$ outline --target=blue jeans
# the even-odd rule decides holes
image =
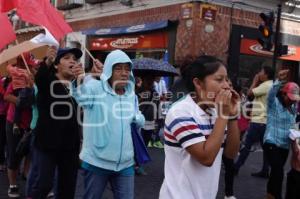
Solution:
[[[49,192],[51,191],[55,177],[56,175],[55,186],[55,199],[73,199],[75,194],[76,183],[77,175],[77,171],[79,163],[79,158],[77,152],[69,151],[43,151],[35,147],[34,148],[34,158],[35,164],[37,168],[37,174],[31,174],[36,175],[36,179],[33,180],[33,184],[31,189],[32,199],[37,199],[46,198]]]
[[[96,173],[88,170],[84,170],[84,180],[85,186],[84,184],[85,189],[84,194],[84,199],[99,199],[101,198],[107,184],[109,182],[111,186],[112,192],[113,190],[114,199],[133,199],[134,197],[134,175],[132,176],[126,176],[122,175],[117,172],[116,172],[112,174],[105,175]]]
[[[31,158],[31,163],[29,173],[27,178],[25,191],[26,197],[32,198],[32,192],[33,186],[35,182],[38,177],[39,173],[38,168],[39,168],[38,161],[37,162],[38,155],[36,150],[34,150],[34,139],[35,133],[34,135],[34,130],[32,130],[31,151],[30,150]],[[57,182],[56,184],[57,178],[57,172],[56,170],[53,182],[54,185],[53,190],[56,190],[57,186],[56,188]]]
[[[256,123],[251,122],[247,131],[248,131],[247,136],[246,134],[245,146],[240,150],[240,154],[237,161],[234,166],[238,170],[245,162],[248,157],[251,150],[252,145],[255,143],[260,142],[261,146],[263,146],[263,139],[266,127],[266,124]],[[263,152],[263,167],[261,171],[264,172],[268,172],[269,170],[269,165],[265,156],[265,152]]]

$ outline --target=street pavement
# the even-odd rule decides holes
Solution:
[[[239,175],[235,179],[235,196],[239,199],[261,199],[265,197],[267,179],[256,178],[251,176],[251,172],[254,172],[259,170],[261,166],[262,156],[262,151],[258,151],[250,154],[249,158],[247,159],[246,163],[240,170]],[[148,174],[147,176],[136,176],[135,181],[135,199],[157,199],[162,181],[163,181],[164,165],[164,152],[162,149],[151,148],[149,151],[153,161],[145,166],[145,169]],[[8,187],[7,176],[3,171],[0,175],[0,199],[7,199],[7,189]],[[82,171],[79,171],[78,176],[77,188],[76,193],[76,199],[82,199],[83,193],[83,176]],[[218,194],[217,199],[224,199],[224,173],[222,168],[221,174]],[[109,187],[108,187],[105,192],[103,199],[112,199],[113,197]],[[24,191],[25,182],[19,179],[20,184],[22,193],[24,195],[23,191]],[[288,165],[285,170],[288,171]],[[289,160],[286,164],[289,165]],[[285,180],[284,183],[285,186]]]

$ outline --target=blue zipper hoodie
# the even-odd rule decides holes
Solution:
[[[81,160],[91,165],[101,168],[115,171],[119,171],[134,165],[134,154],[130,124],[134,122],[139,126],[143,126],[145,121],[144,117],[136,107],[136,96],[134,92],[134,78],[131,71],[129,84],[125,88],[125,95],[117,95],[108,82],[108,80],[112,75],[113,66],[118,63],[129,63],[132,69],[132,63],[129,57],[121,50],[116,50],[107,55],[104,65],[104,69],[100,80],[91,79],[78,86],[74,83],[72,87],[72,95],[80,106],[83,107],[84,112],[83,127],[83,143],[80,155]]]

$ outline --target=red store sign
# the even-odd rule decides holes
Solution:
[[[273,52],[263,50],[262,47],[256,40],[242,38],[244,39],[241,40],[240,53],[249,55],[266,56],[272,56],[273,54]],[[296,46],[289,45],[288,48],[288,54],[283,56],[279,57],[279,59],[296,61],[300,61],[300,47]]]
[[[160,33],[148,34],[139,35],[131,36],[133,35],[114,37],[96,38],[90,39],[89,43],[90,45],[90,50],[104,50],[125,49],[154,49],[167,48],[167,34],[164,32],[158,32]]]

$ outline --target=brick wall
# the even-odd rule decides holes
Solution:
[[[194,4],[194,14],[192,19],[192,26],[187,28],[187,21],[181,18],[181,4],[174,5],[123,14],[92,19],[75,22],[71,22],[71,25],[75,31],[96,27],[102,28],[132,25],[163,20],[179,20],[176,39],[175,62],[179,62],[184,59],[187,55],[196,56],[203,54],[215,55],[225,61],[227,60],[229,38],[230,24],[235,24],[257,28],[261,20],[260,19],[258,13],[254,13],[238,9],[234,9],[232,13],[232,17],[230,17],[232,8],[228,7],[217,6],[218,9],[216,21],[212,22],[204,20],[199,18],[200,8],[200,3],[196,2]],[[214,25],[214,31],[210,33],[205,32],[204,28],[208,24]]]

